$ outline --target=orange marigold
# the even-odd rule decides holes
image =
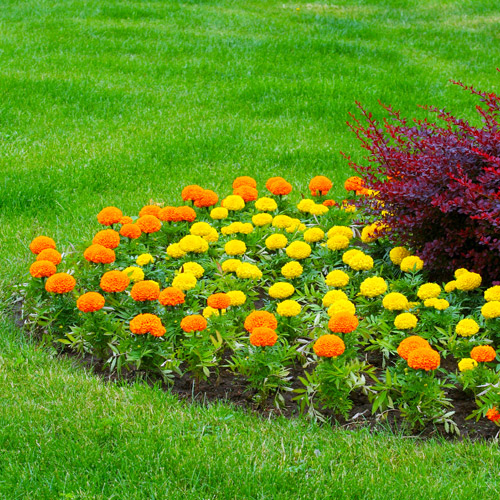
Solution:
[[[257,188],[257,184],[256,180],[249,176],[241,176],[236,178],[233,182],[232,186],[233,190],[238,188],[241,186],[248,186],[253,188]]]
[[[144,280],[134,284],[130,292],[132,297],[136,301],[153,301],[158,300],[160,293],[160,288],[158,283],[154,281],[150,280]]]
[[[207,300],[207,305],[215,309],[226,309],[230,306],[231,302],[230,298],[227,294],[223,293],[217,293],[209,296]]]
[[[93,244],[98,244],[110,249],[114,249],[118,247],[120,243],[120,236],[118,232],[112,229],[107,229],[98,232],[94,237],[92,241]]]
[[[397,349],[398,354],[404,359],[407,360],[410,353],[414,350],[421,348],[426,348],[430,349],[431,347],[427,340],[419,336],[413,335],[415,336],[410,336],[404,339],[399,345]]]
[[[29,271],[32,277],[36,278],[40,278],[49,277],[53,275],[57,272],[55,264],[53,262],[46,260],[40,260],[36,259],[38,260],[32,264]]]
[[[130,223],[128,223],[123,225],[120,229],[120,234],[125,237],[132,239],[136,239],[139,238],[142,233],[142,231],[140,227],[136,224]]]
[[[45,288],[47,292],[56,293],[60,294],[67,293],[73,290],[76,284],[76,281],[74,277],[66,273],[56,273],[49,277],[48,278],[45,284]]]
[[[87,292],[79,297],[77,300],[77,307],[80,311],[85,312],[94,312],[99,310],[103,308],[105,304],[105,299],[100,293],[96,292]]]
[[[421,347],[411,351],[408,356],[408,366],[414,369],[421,369],[427,371],[433,370],[437,369],[440,365],[440,356],[438,352],[428,347]]]
[[[269,179],[266,183],[266,187],[272,194],[277,195],[285,195],[289,194],[292,190],[292,185],[285,180],[284,178],[280,177],[274,177]]]
[[[196,218],[196,214],[195,210],[188,206],[182,206],[177,208],[177,213],[180,221],[193,222]]]
[[[178,222],[182,220],[177,207],[170,206],[166,206],[161,209],[158,215],[158,217],[161,221],[170,222]]]
[[[496,351],[492,347],[488,345],[482,346],[477,346],[472,349],[470,355],[471,358],[478,362],[489,362],[493,361],[496,357]]]
[[[133,219],[131,217],[127,216],[122,216],[122,217],[119,222],[122,225],[128,224],[132,224],[133,223]]]
[[[251,333],[254,328],[261,327],[268,327],[275,331],[278,325],[277,320],[273,314],[269,312],[265,311],[254,311],[248,315],[244,323],[244,328]]]
[[[164,328],[159,317],[153,314],[145,313],[147,314],[140,314],[134,317],[130,322],[129,328],[132,333],[137,334],[144,334],[149,333],[155,337],[159,337],[163,336],[166,332],[165,326]]]
[[[182,304],[185,302],[185,295],[182,290],[174,287],[166,287],[160,294],[158,299],[160,303],[164,306],[174,306]]]
[[[500,421],[500,413],[495,406],[486,412],[486,416],[489,420],[494,422],[496,423]]]
[[[202,196],[196,199],[194,203],[195,206],[201,208],[206,207],[210,207],[216,205],[219,199],[218,195],[213,191],[211,190],[204,190]]]
[[[192,315],[184,317],[181,321],[180,325],[182,330],[188,333],[195,331],[202,331],[206,329],[207,325],[207,321],[203,316],[199,315]]]
[[[309,188],[312,196],[325,195],[328,193],[333,186],[333,182],[325,176],[316,176],[311,179],[309,184]]]
[[[358,326],[359,322],[358,318],[354,315],[348,312],[339,312],[332,315],[329,321],[328,326],[330,330],[334,333],[350,333],[354,331]]]
[[[136,223],[139,227],[144,233],[153,233],[157,232],[161,229],[162,225],[161,221],[156,217],[152,215],[146,215],[139,218]]]
[[[341,338],[336,335],[330,334],[320,336],[313,346],[313,349],[317,356],[330,358],[339,356],[345,352],[345,344]]]
[[[255,346],[273,346],[276,342],[278,337],[276,333],[273,329],[266,327],[255,327],[252,331],[249,338],[250,343]]]
[[[146,215],[150,215],[154,216],[158,218],[161,207],[157,205],[148,205],[143,207],[142,207],[139,213],[139,217],[142,217]]]
[[[107,264],[114,262],[116,258],[114,251],[103,246],[98,244],[93,244],[84,251],[84,257],[88,262]]]
[[[360,190],[365,187],[364,186],[364,182],[361,178],[356,176],[352,176],[346,180],[344,186],[347,191],[356,191]]]
[[[184,201],[195,201],[200,198],[202,197],[204,189],[201,187],[197,185],[187,185],[182,191],[181,196]]]
[[[106,207],[98,213],[97,218],[98,222],[103,225],[109,226],[114,224],[119,223],[123,215],[122,211],[115,207]]]
[[[48,249],[43,250],[38,254],[36,259],[37,261],[41,261],[43,260],[52,262],[56,266],[60,264],[62,260],[62,257],[60,253],[56,250],[51,248],[46,248]]]
[[[237,188],[233,189],[233,194],[241,196],[244,200],[246,202],[254,201],[257,200],[258,196],[258,190],[253,187],[246,185],[242,185]]]
[[[130,282],[130,278],[125,272],[118,270],[112,270],[114,271],[109,271],[103,274],[100,281],[100,286],[103,291],[114,293],[121,292],[125,290],[128,286]]]
[[[39,236],[32,240],[29,247],[33,254],[38,254],[42,251],[46,249],[56,249],[56,243],[52,238],[44,236]]]
[[[328,207],[332,207],[337,205],[336,201],[331,199],[330,199],[323,201],[323,205]]]

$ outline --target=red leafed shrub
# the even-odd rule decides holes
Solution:
[[[355,171],[365,180],[367,187],[379,194],[359,199],[359,204],[388,225],[388,236],[395,243],[413,248],[436,278],[449,279],[456,268],[463,267],[481,274],[486,282],[500,280],[500,125],[498,119],[500,107],[500,97],[493,93],[482,92],[457,82],[452,82],[478,96],[483,105],[475,106],[483,123],[481,128],[477,128],[445,111],[429,106],[423,108],[436,114],[438,123],[425,120],[408,120],[388,106],[384,106],[390,116],[381,124],[357,102],[358,106],[367,122],[363,123],[353,115],[354,123],[348,123],[369,154],[366,166],[350,162]]]

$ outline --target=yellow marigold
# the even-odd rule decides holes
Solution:
[[[197,279],[200,279],[204,274],[204,268],[199,264],[195,262],[185,262],[178,271],[177,273],[190,273],[194,275]]]
[[[267,197],[260,197],[255,203],[255,208],[260,211],[265,212],[271,212],[277,210],[278,207],[276,202],[274,199]]]
[[[373,268],[374,262],[372,257],[363,253],[361,253],[349,259],[349,263],[348,264],[351,269],[358,271],[364,271],[369,270]]]
[[[248,234],[252,233],[254,228],[253,227],[251,223],[242,223],[240,227],[240,233],[244,234]]]
[[[310,209],[309,214],[319,216],[328,213],[329,209],[328,207],[322,204],[314,204]]]
[[[500,286],[496,285],[489,288],[484,292],[484,298],[486,302],[496,301],[500,301]]]
[[[463,358],[463,359],[459,361],[458,366],[459,371],[462,372],[473,370],[479,364],[474,359],[470,358]]]
[[[62,256],[61,255],[57,250],[50,248],[46,248],[48,249],[43,250],[37,255],[36,260],[39,261],[50,261],[56,266],[60,264],[62,260]]]
[[[293,222],[292,218],[286,215],[278,215],[273,218],[272,224],[273,226],[281,229],[285,229],[293,224]]]
[[[166,252],[167,250],[167,255],[172,258],[180,258],[185,256],[186,252],[182,250],[181,246],[177,243],[173,243],[168,246]]]
[[[349,300],[348,297],[343,291],[339,290],[331,290],[325,294],[322,300],[322,303],[324,307],[328,307],[330,306],[335,302],[339,300]]]
[[[276,342],[278,337],[276,333],[273,329],[266,327],[255,327],[251,333],[249,339],[250,343],[254,346],[262,346],[260,347],[269,346],[273,346]]]
[[[136,223],[138,225],[142,232],[149,234],[154,233],[160,231],[162,224],[160,220],[156,217],[152,215],[144,215],[137,220]]]
[[[163,336],[166,332],[165,328],[162,324],[160,319],[157,315],[146,313],[148,314],[140,314],[134,317],[130,322],[129,328],[131,332],[138,335],[143,334],[150,333],[152,336],[159,337]]]
[[[208,306],[204,308],[202,313],[203,317],[208,319],[209,318],[212,316],[220,316],[220,314],[219,310],[214,308],[210,306]],[[225,313],[225,310],[223,310],[223,313]]]
[[[125,237],[131,239],[136,239],[140,237],[142,233],[142,231],[138,225],[132,223],[128,223],[121,226],[120,230],[120,234]]]
[[[346,212],[347,213],[352,213],[356,212],[356,207],[353,203],[348,200],[343,200],[341,204],[340,205],[340,209]]]
[[[182,290],[174,287],[168,287],[161,291],[158,300],[162,306],[176,306],[185,303],[185,295]]]
[[[145,301],[153,301],[158,300],[160,293],[160,288],[158,283],[154,281],[150,280],[146,280],[135,283],[132,287],[131,292],[131,297],[136,301],[142,302]]]
[[[225,244],[224,249],[226,254],[231,256],[238,255],[242,255],[246,252],[247,248],[245,243],[243,241],[237,240],[232,240],[230,241],[229,241]]]
[[[154,257],[150,254],[145,253],[147,254],[142,254],[138,256],[136,260],[136,264],[140,266],[144,266],[154,262]]]
[[[500,301],[492,301],[488,302],[482,306],[481,311],[482,316],[486,319],[493,319],[499,317],[500,317]]]
[[[218,231],[213,228],[211,228],[211,230],[208,235],[203,236],[203,239],[208,242],[214,242],[218,241],[219,237]]]
[[[84,251],[84,257],[88,262],[107,264],[114,262],[116,258],[115,253],[112,249],[109,249],[101,245],[95,245],[93,244]]]
[[[424,348],[431,349],[429,342],[425,339],[419,336],[409,336],[401,341],[397,349],[399,356],[405,360],[407,360],[410,353],[414,350]]]
[[[397,315],[394,321],[395,327],[400,330],[412,329],[416,327],[418,320],[416,316],[410,313],[402,313]]]
[[[275,330],[278,324],[276,317],[272,313],[265,311],[254,311],[249,314],[245,320],[244,324],[244,328],[251,333],[255,328],[266,327]]]
[[[320,357],[326,357],[331,358],[339,356],[345,352],[345,344],[343,340],[336,335],[332,334],[326,334],[328,335],[323,335],[314,343],[313,348],[316,355]]]
[[[129,277],[131,281],[136,282],[141,281],[145,278],[144,271],[139,267],[131,266],[124,269],[123,272],[124,273]]]
[[[296,261],[292,261],[284,265],[281,269],[281,273],[285,278],[289,279],[293,279],[299,277],[303,272],[303,268],[300,263]]]
[[[228,211],[226,208],[222,207],[218,207],[213,209],[212,209],[210,213],[210,217],[215,220],[220,220],[224,219],[228,217]]]
[[[286,249],[286,254],[291,258],[296,260],[300,260],[309,257],[311,253],[311,249],[310,245],[304,242],[298,241],[293,241]]]
[[[262,273],[257,266],[249,263],[241,263],[241,265],[237,267],[236,272],[237,277],[241,279],[259,279],[262,277]]]
[[[260,213],[262,214],[257,214],[252,217],[252,221],[255,226],[259,226],[260,227],[269,224],[271,224],[273,219],[272,215],[265,213]]]
[[[53,293],[62,294],[71,292],[74,288],[76,284],[76,281],[74,277],[66,273],[57,273],[48,277],[45,286],[45,291]]]
[[[416,349],[410,352],[407,360],[408,366],[414,369],[421,369],[427,371],[436,370],[440,365],[440,357],[439,352],[427,347]]]
[[[334,226],[329,229],[327,236],[329,238],[331,238],[335,236],[343,236],[347,238],[350,240],[354,237],[353,232],[351,228],[346,226]]]
[[[240,222],[234,222],[228,225],[229,226],[222,227],[221,231],[223,235],[230,235],[235,234],[239,232],[242,225],[242,223]]]
[[[418,271],[422,270],[424,264],[423,260],[416,256],[409,256],[404,258],[401,262],[400,267],[403,272],[411,272]]]
[[[330,250],[335,251],[346,249],[349,245],[350,241],[349,240],[346,236],[340,235],[334,235],[327,240],[327,246]]]
[[[202,237],[208,235],[212,230],[213,229],[211,225],[205,222],[195,222],[190,228],[190,234],[193,235],[201,236]]]
[[[266,238],[265,243],[266,247],[270,250],[273,250],[285,248],[288,243],[288,240],[286,236],[281,234],[272,234],[272,235]]]
[[[231,300],[229,296],[225,293],[216,293],[211,295],[207,299],[207,305],[215,309],[226,309],[231,305]]]
[[[255,188],[257,187],[257,183],[255,179],[249,176],[242,176],[238,177],[233,181],[232,188],[235,189],[242,186],[249,186]]]
[[[473,290],[481,285],[482,279],[480,275],[476,273],[470,272],[461,274],[456,281],[456,286],[458,290],[465,291],[469,291]]]
[[[292,218],[291,224],[284,230],[288,233],[294,233],[300,231],[302,232],[306,230],[306,226],[297,218]]]
[[[32,253],[37,254],[46,249],[56,249],[56,243],[52,238],[44,236],[39,236],[34,238],[30,244],[29,247]]]
[[[446,293],[450,293],[456,290],[456,280],[452,280],[454,281],[449,281],[449,282],[445,284],[444,289]]]
[[[329,318],[338,313],[347,313],[351,315],[355,315],[356,311],[355,305],[351,301],[347,300],[340,299],[333,302],[329,307],[327,311]]]
[[[106,207],[98,213],[97,218],[98,222],[103,225],[109,226],[114,224],[119,223],[123,215],[122,211],[115,207]]]
[[[309,243],[314,243],[320,241],[324,238],[325,234],[323,230],[317,227],[316,227],[309,229],[304,232],[304,240]]]
[[[364,279],[360,286],[360,294],[366,297],[375,297],[381,295],[387,291],[388,286],[384,279],[380,277],[372,277]]]
[[[333,184],[331,180],[325,176],[316,176],[311,179],[309,184],[309,188],[312,196],[327,195],[330,190],[333,186]]]
[[[362,229],[361,236],[361,240],[365,243],[369,243],[375,241],[383,235],[383,231],[386,226],[380,222],[376,222],[367,226]]]
[[[161,209],[161,207],[157,205],[149,205],[142,207],[139,213],[139,217],[141,217],[145,215],[152,215],[158,218],[159,213]]]
[[[448,308],[450,304],[447,300],[443,299],[433,298],[429,298],[431,299],[426,299],[424,302],[424,306],[427,307],[433,307],[437,310],[444,310]]]
[[[52,262],[47,260],[38,260],[32,264],[29,271],[31,276],[35,278],[40,278],[49,277],[57,273],[56,265]]]
[[[365,255],[363,252],[357,249],[351,249],[343,253],[342,260],[345,264],[349,265],[349,262],[354,259],[358,259],[360,257]]]
[[[407,298],[403,294],[395,292],[393,292],[386,295],[383,299],[382,304],[385,309],[390,310],[403,310],[408,309],[409,305]]]
[[[297,209],[301,212],[305,213],[309,213],[311,209],[311,208],[315,206],[315,201],[310,199],[303,199],[297,204]]]
[[[480,327],[474,319],[470,318],[463,319],[456,325],[455,330],[457,334],[464,337],[468,337],[474,335],[479,331]]]
[[[201,237],[196,235],[187,235],[182,238],[179,242],[180,249],[185,252],[202,253],[208,251],[208,242]]]
[[[349,283],[349,275],[341,270],[333,270],[326,276],[325,281],[328,286],[334,287],[341,288],[345,286]]]
[[[433,298],[437,298],[441,292],[441,288],[438,284],[434,283],[425,283],[419,287],[417,292],[417,296],[422,300]]]
[[[469,272],[467,269],[463,268],[460,268],[456,270],[454,274],[454,275],[457,280],[460,276]]]
[[[488,345],[482,346],[477,346],[472,349],[470,355],[471,358],[478,362],[489,362],[493,361],[496,357],[496,352],[492,347]]]
[[[358,318],[354,315],[348,312],[340,312],[333,314],[330,318],[328,325],[329,329],[334,333],[350,333],[354,331],[358,326],[359,322]]]
[[[105,299],[100,293],[94,292],[87,292],[79,297],[77,300],[77,309],[83,312],[95,312],[100,310],[104,307],[105,303]]]
[[[198,185],[189,185],[185,187],[184,187],[181,193],[181,196],[184,201],[195,201],[203,196],[204,189]]]
[[[231,302],[229,306],[238,306],[243,305],[246,301],[246,296],[242,291],[236,290],[234,290],[226,293],[229,297]]]
[[[238,211],[244,208],[245,206],[245,202],[243,198],[241,196],[237,195],[228,195],[222,202],[222,206],[227,209],[231,211]]]
[[[180,290],[185,291],[195,288],[197,282],[197,278],[193,274],[184,272],[174,277],[173,281],[171,286]]]
[[[410,256],[411,254],[409,250],[404,247],[396,247],[390,250],[389,256],[392,263],[399,266],[403,260],[405,258]]]
[[[223,261],[221,266],[223,271],[224,272],[236,272],[237,268],[243,263],[240,260],[236,259],[230,259]]]
[[[279,303],[277,307],[277,314],[284,317],[295,317],[300,313],[302,308],[300,304],[294,300],[286,300]]]
[[[271,297],[277,299],[284,299],[289,297],[293,294],[295,290],[294,286],[288,283],[284,282],[277,282],[270,287],[268,292]]]
[[[122,271],[116,270],[112,270],[114,271],[109,271],[103,274],[100,281],[100,286],[103,291],[112,293],[123,292],[128,286],[130,282],[130,279],[128,275]]]

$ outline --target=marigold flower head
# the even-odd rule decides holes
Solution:
[[[138,256],[136,260],[136,264],[140,266],[144,266],[149,264],[154,263],[154,257],[150,254],[145,253]]]
[[[245,320],[244,327],[247,331],[251,333],[255,328],[260,327],[267,327],[275,331],[278,325],[277,320],[273,314],[268,311],[254,311],[249,314]]]
[[[425,339],[419,336],[413,335],[415,336],[410,336],[402,340],[397,349],[399,356],[405,360],[408,360],[409,353],[417,349],[424,348],[431,349],[429,342]]]
[[[220,311],[219,310],[209,306],[208,306],[203,309],[202,316],[207,319],[213,316],[220,316],[220,312],[222,312],[222,314],[225,314],[225,309],[224,309]]]
[[[63,272],[54,274],[48,277],[45,286],[45,291],[53,293],[62,294],[71,292],[74,288],[76,284],[75,278],[69,274]]]
[[[285,278],[289,279],[293,279],[299,277],[303,273],[303,269],[302,265],[298,262],[296,261],[292,261],[284,265],[281,269],[281,273]]]
[[[190,273],[183,272],[175,277],[172,282],[172,286],[179,289],[183,291],[187,291],[196,287],[197,281],[196,277]]]
[[[211,295],[207,299],[207,305],[215,309],[226,309],[231,305],[231,300],[229,296],[225,293],[216,293]]]
[[[196,213],[194,209],[188,206],[181,206],[176,208],[176,213],[179,220],[179,221],[192,222],[196,219]]]
[[[446,293],[450,293],[456,290],[456,280],[452,280],[445,284],[444,289]]]
[[[332,199],[328,199],[324,201],[323,200],[323,205],[329,207],[333,207],[337,205],[336,201]]]
[[[160,220],[156,217],[152,215],[146,215],[139,218],[136,223],[138,225],[142,232],[149,234],[154,233],[160,231],[162,224]]]
[[[250,343],[254,346],[274,346],[278,338],[276,333],[273,329],[263,326],[265,327],[258,327],[254,328],[250,335],[249,339]]]
[[[185,295],[182,290],[174,287],[168,287],[161,291],[158,300],[162,306],[176,306],[185,303]]]
[[[498,423],[500,420],[500,413],[495,406],[487,411],[485,416],[491,421],[498,424]]]
[[[482,279],[480,275],[476,273],[470,272],[461,274],[456,281],[456,289],[463,291],[469,291],[473,290],[481,285]]]
[[[384,279],[380,277],[373,277],[367,278],[360,284],[360,294],[366,297],[375,297],[381,295],[387,291],[388,286]]]
[[[370,270],[374,267],[374,262],[372,257],[363,253],[361,253],[356,255],[349,259],[349,263],[348,264],[351,269],[358,271],[363,271]]]
[[[52,262],[47,260],[38,260],[32,264],[31,264],[29,272],[32,277],[37,278],[42,278],[49,277],[57,273],[56,265]]]
[[[394,323],[395,327],[399,330],[403,330],[412,329],[416,327],[418,320],[416,316],[410,313],[405,312],[400,314],[395,317]]]
[[[207,322],[205,318],[201,315],[191,315],[184,317],[181,321],[180,326],[184,332],[188,333],[196,331],[204,331],[207,327]]]
[[[328,206],[321,204],[314,204],[311,208],[309,212],[312,215],[320,216],[325,214],[329,212]]]
[[[352,176],[347,179],[344,184],[344,188],[348,191],[358,191],[364,188],[365,184],[362,178],[356,176]]]
[[[471,358],[478,362],[489,362],[493,361],[496,357],[496,352],[491,346],[487,345],[483,345],[481,346],[477,346],[472,349],[470,355]]]
[[[424,264],[423,260],[416,256],[409,256],[404,258],[401,262],[400,267],[403,272],[410,272],[419,271],[423,269]]]
[[[402,294],[397,292],[393,292],[386,295],[383,299],[382,304],[385,309],[393,311],[394,310],[403,310],[408,309],[409,305],[407,298]]]
[[[252,187],[243,185],[233,190],[233,194],[241,196],[245,202],[249,202],[257,200],[258,196],[258,190]]]
[[[460,276],[469,272],[467,269],[463,268],[458,268],[454,273],[455,278],[458,279]]]
[[[468,337],[476,334],[479,330],[479,326],[475,320],[471,318],[465,318],[458,322],[455,328],[457,334],[464,337]]]
[[[166,206],[161,209],[157,216],[161,221],[170,222],[179,222],[183,220],[179,211],[178,207],[168,206]]]
[[[318,227],[314,227],[316,228],[311,228],[305,231],[304,234],[304,240],[309,243],[313,243],[321,241],[324,238],[325,234],[323,230]]]
[[[60,264],[62,260],[62,257],[60,253],[56,250],[51,248],[48,248],[43,250],[37,255],[36,260],[39,261],[48,261],[52,262],[56,266]]]
[[[285,229],[293,225],[293,219],[290,217],[286,215],[278,215],[274,217],[272,222],[272,226],[281,229]]]
[[[196,235],[187,235],[182,238],[179,242],[180,249],[185,252],[202,253],[208,250],[208,242],[201,237]]]
[[[240,176],[235,179],[232,184],[232,189],[236,189],[241,186],[248,186],[253,188],[257,188],[257,183],[255,179],[249,176]]]
[[[500,301],[500,286],[496,285],[489,288],[485,290],[484,294],[484,298],[486,302],[496,301]]]
[[[336,335],[330,334],[320,336],[314,344],[313,349],[316,355],[320,357],[334,358],[339,356],[345,352],[345,344],[343,340]]]
[[[236,270],[236,274],[238,278],[243,279],[259,279],[262,277],[262,273],[256,265],[248,263],[241,263]]]
[[[195,206],[200,208],[204,208],[214,206],[216,205],[219,199],[218,195],[213,191],[211,190],[204,190],[202,196],[195,200],[194,203]]]
[[[436,370],[440,365],[440,356],[438,352],[432,349],[427,347],[423,347],[411,351],[408,356],[407,363],[408,361],[408,366],[414,369],[421,369],[427,371]]]
[[[316,204],[314,200],[308,199],[302,199],[297,205],[297,209],[301,212],[305,213],[309,213],[313,206]]]
[[[339,290],[331,290],[325,294],[322,300],[322,303],[324,307],[328,307],[330,306],[335,302],[339,300],[349,300],[348,297],[343,291]]]
[[[124,269],[123,272],[124,273],[129,277],[131,281],[136,282],[141,281],[143,280],[145,276],[144,271],[139,267],[131,266]]]
[[[331,316],[328,325],[329,329],[334,333],[350,333],[354,331],[358,326],[359,322],[358,318],[354,315],[347,312],[340,312]]]
[[[194,275],[197,279],[201,278],[204,274],[204,268],[199,264],[195,262],[185,262],[181,267],[178,272],[179,273],[190,273]]]
[[[238,255],[242,255],[246,252],[247,248],[245,243],[243,241],[239,240],[230,240],[225,244],[224,249],[226,254],[231,256]]]
[[[354,237],[353,232],[351,228],[346,226],[334,226],[329,229],[327,236],[328,238],[332,238],[334,236],[344,236],[350,240]]]
[[[346,236],[340,235],[335,235],[327,239],[327,246],[330,250],[335,251],[337,251],[345,249],[349,246],[349,240]]]
[[[255,207],[256,209],[262,212],[272,212],[276,210],[277,210],[278,206],[276,202],[273,198],[267,197],[262,197],[256,200]]]
[[[122,211],[115,207],[106,207],[98,213],[97,218],[98,222],[103,225],[109,226],[114,224],[119,223],[123,215]]]
[[[128,286],[130,282],[130,278],[125,272],[117,270],[113,270],[107,272],[102,275],[100,282],[100,286],[103,291],[112,293],[123,292]]]
[[[218,207],[213,209],[212,209],[210,213],[210,217],[214,220],[220,220],[224,219],[228,217],[228,211],[226,208],[222,207]]]
[[[79,297],[77,300],[77,307],[80,311],[85,312],[94,312],[98,311],[103,308],[105,304],[105,300],[103,296],[99,293],[95,292],[87,292]]]
[[[120,234],[125,237],[131,239],[136,239],[140,237],[142,233],[142,231],[138,225],[132,223],[128,223],[121,226],[120,230]]]
[[[277,195],[288,195],[292,190],[292,185],[285,180],[281,177],[276,177],[268,179],[266,183],[266,187],[272,194]]]
[[[237,195],[228,195],[222,202],[222,206],[231,211],[238,211],[244,208],[245,206],[245,202],[243,198],[241,196]]]
[[[341,288],[345,286],[349,283],[349,275],[341,270],[334,270],[329,272],[325,279],[326,285],[332,287]]]
[[[203,194],[204,190],[203,188],[197,185],[189,185],[185,187],[184,188],[181,193],[181,196],[184,201],[195,201],[200,198]]]
[[[399,246],[401,247],[395,247],[390,251],[389,256],[392,263],[398,266],[400,266],[401,263],[403,259],[410,256],[411,252],[407,249],[404,247]]]
[[[433,307],[437,310],[444,310],[448,308],[450,304],[449,303],[446,299],[431,298],[429,299],[424,300],[424,306],[427,307]]]
[[[238,306],[243,305],[246,301],[246,296],[242,291],[236,290],[234,290],[226,293],[229,297],[231,302],[230,301],[230,306]]]
[[[260,227],[269,224],[271,224],[273,219],[272,215],[265,213],[261,213],[263,214],[257,214],[252,217],[252,221],[254,225]]]
[[[166,252],[167,250],[167,255],[172,258],[180,258],[185,256],[186,252],[182,250],[182,249],[178,243],[173,243],[168,246]]]
[[[356,307],[352,302],[348,300],[341,299],[333,302],[329,307],[327,312],[329,317],[331,317],[338,313],[346,313],[351,315],[355,315],[356,311]]]
[[[163,336],[166,332],[165,326],[164,328],[159,317],[153,314],[147,314],[140,314],[134,317],[130,322],[129,328],[131,332],[137,335],[142,334],[150,333],[152,336],[159,337]]]
[[[425,300],[431,298],[437,298],[441,292],[441,288],[438,284],[434,283],[425,283],[419,287],[418,292],[417,290],[417,295],[421,300]]]
[[[459,371],[462,372],[473,370],[479,364],[474,359],[470,358],[463,358],[463,359],[459,361],[458,366]]]
[[[284,317],[295,317],[300,313],[302,308],[300,304],[294,300],[284,300],[278,304],[277,309],[277,314]]]
[[[347,213],[352,213],[356,212],[356,207],[353,203],[348,200],[343,200],[341,204],[340,203],[340,208],[341,210],[346,212]]]
[[[357,249],[352,249],[343,253],[342,260],[345,264],[349,265],[350,262],[360,258],[364,256],[365,254],[361,251]]]
[[[316,176],[311,179],[309,184],[309,188],[312,196],[327,195],[330,190],[333,186],[333,184],[331,180],[324,176]]]
[[[286,236],[281,234],[275,233],[266,238],[265,243],[266,247],[270,250],[274,250],[281,249],[285,248],[288,243],[288,240]]]
[[[500,317],[500,301],[492,301],[488,302],[482,306],[481,311],[482,316],[486,319],[493,319],[499,317]]]
[[[122,217],[119,222],[119,224],[123,225],[127,224],[131,224],[133,223],[133,219],[131,217],[127,216],[122,216]]]
[[[135,283],[132,287],[131,292],[131,297],[136,301],[142,302],[147,301],[154,301],[158,300],[160,293],[160,288],[158,283],[154,281],[150,280],[146,280]]]
[[[55,249],[56,245],[55,241],[51,238],[46,236],[39,236],[34,238],[30,244],[29,247],[32,253],[37,254],[41,252],[46,249]]]
[[[381,237],[386,227],[385,225],[379,222],[374,223],[369,225],[363,228],[361,234],[361,240],[365,243],[369,243],[375,241]]]
[[[284,299],[289,297],[293,294],[295,290],[294,286],[288,283],[284,282],[277,282],[271,286],[268,291],[269,295],[273,298],[278,299]]]
[[[88,262],[107,264],[114,262],[116,258],[115,253],[112,249],[109,249],[101,245],[93,244],[87,248],[84,252],[84,257]]]
[[[161,207],[157,205],[148,205],[143,207],[142,207],[139,213],[139,217],[142,217],[146,215],[150,215],[155,216],[157,219],[161,210]]]
[[[309,244],[304,242],[298,241],[293,241],[286,249],[286,254],[291,258],[297,260],[301,260],[306,258],[310,256],[312,250]]]
[[[224,261],[223,261],[221,265],[223,272],[236,272],[237,268],[243,263],[240,260],[236,259],[228,259]]]

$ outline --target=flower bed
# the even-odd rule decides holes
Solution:
[[[301,412],[319,420],[330,414],[348,420],[360,395],[371,405],[372,414],[382,421],[397,410],[410,430],[420,430],[431,424],[439,424],[448,432],[458,432],[451,395],[459,393],[476,403],[470,416],[499,423],[500,396],[496,345],[500,338],[500,286],[481,288],[482,276],[465,269],[455,270],[455,279],[441,284],[427,281],[424,262],[408,248],[390,246],[377,222],[356,211],[350,201],[357,196],[374,196],[357,177],[345,182],[351,196],[339,203],[327,198],[333,183],[321,175],[310,181],[310,198],[293,201],[292,185],[280,177],[268,179],[265,195],[259,196],[255,179],[240,176],[233,182],[233,192],[220,202],[217,193],[192,185],[182,189],[182,207],[147,205],[134,217],[124,216],[118,208],[106,207],[96,217],[102,228],[76,251],[58,253],[54,240],[40,235],[29,245],[36,258],[29,270],[32,278],[23,289],[25,322],[29,327],[42,333],[46,342],[58,341],[78,353],[100,358],[107,370],[121,374],[134,369],[160,376],[169,384],[192,378],[197,386],[215,387],[224,374],[230,373],[244,384],[256,405],[283,408],[294,400]]]

